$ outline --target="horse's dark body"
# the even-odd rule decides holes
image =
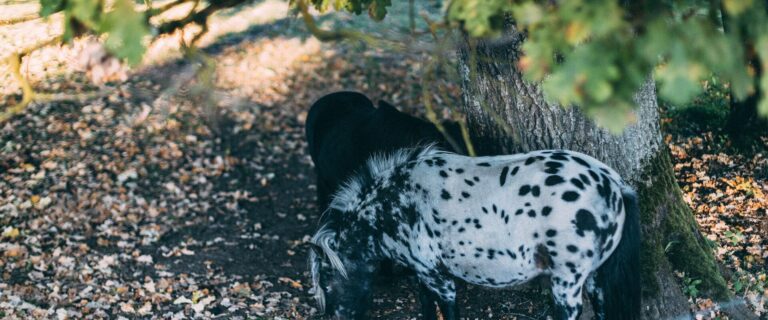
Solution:
[[[395,107],[383,101],[379,102],[378,108],[362,93],[343,91],[326,95],[319,99],[311,107],[306,120],[306,135],[310,155],[314,163],[317,180],[317,197],[319,210],[323,212],[328,208],[333,194],[358,170],[362,167],[371,156],[391,152],[398,149],[433,143],[446,150],[451,150],[461,153],[465,151],[453,148],[433,124],[423,120],[398,111]],[[455,143],[462,141],[458,123],[443,121],[443,126]],[[393,264],[385,259],[380,266],[382,274],[393,275]],[[426,304],[433,304],[435,300],[430,297],[423,297],[421,303]]]
[[[317,177],[318,206],[322,212],[326,209],[334,192],[359,168],[374,154],[390,152],[400,148],[416,146],[420,144],[435,143],[443,149],[461,152],[463,150],[454,150],[433,124],[423,120],[398,111],[395,107],[383,101],[379,101],[379,107],[375,108],[372,102],[362,93],[342,91],[326,95],[313,104],[308,114],[306,122],[306,134],[310,154],[315,166]],[[443,124],[455,141],[462,141],[457,139],[459,130],[455,123],[447,122]]]

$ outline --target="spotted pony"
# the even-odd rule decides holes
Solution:
[[[314,245],[310,255],[314,294],[322,311],[341,319],[364,319],[371,299],[371,277],[381,259],[391,259],[414,270],[419,280],[423,316],[427,319],[436,319],[435,300],[445,319],[459,319],[454,278],[478,285],[496,288],[518,285],[540,276],[549,277],[555,305],[554,319],[577,319],[581,313],[583,288],[590,298],[598,319],[638,319],[640,311],[639,257],[640,237],[637,197],[616,172],[594,158],[581,153],[563,150],[546,150],[514,155],[471,158],[426,147],[400,150],[386,156],[375,156],[367,162],[367,167],[352,178],[334,197],[311,241]],[[325,258],[332,269],[321,270]]]

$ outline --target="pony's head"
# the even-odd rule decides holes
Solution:
[[[370,279],[375,269],[375,260],[369,250],[368,237],[358,237],[354,232],[340,235],[344,230],[336,230],[331,223],[325,223],[311,239],[312,247],[310,254],[310,268],[313,286],[312,291],[321,313],[333,316],[336,319],[364,319],[370,297]],[[328,264],[323,264],[327,257]]]
[[[377,219],[378,215],[377,202],[383,200],[376,197],[377,191],[375,185],[388,180],[396,173],[396,168],[421,159],[427,155],[441,152],[431,146],[421,148],[403,149],[384,155],[376,155],[369,159],[366,166],[349,179],[335,194],[328,210],[324,212],[320,220],[321,226],[311,239],[312,249],[310,253],[310,271],[312,276],[313,292],[321,312],[343,319],[351,319],[364,317],[370,291],[370,278],[376,267],[379,259],[376,255],[377,239]],[[327,259],[329,268],[324,268],[323,262]]]

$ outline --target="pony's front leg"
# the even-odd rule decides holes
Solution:
[[[458,308],[455,300],[456,294],[455,283],[450,277],[442,277],[436,274],[427,275],[423,274],[419,274],[420,288],[420,293],[419,297],[421,302],[422,316],[424,320],[436,320],[437,316],[435,306],[436,301],[445,320],[459,320]]]
[[[419,301],[421,305],[421,312],[423,320],[437,320],[436,306],[435,304],[437,300],[435,297],[436,295],[428,288],[420,282],[419,285]]]

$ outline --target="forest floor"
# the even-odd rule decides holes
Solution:
[[[403,39],[412,50],[394,52],[357,43],[320,43],[305,32],[302,22],[290,16],[284,2],[268,0],[217,15],[201,43],[202,55],[183,59],[178,39],[191,33],[167,36],[151,45],[143,68],[113,73],[116,83],[94,84],[106,72],[83,63],[83,51],[91,46],[88,39],[75,41],[71,46],[43,48],[26,59],[23,70],[39,92],[69,93],[59,98],[32,104],[27,111],[0,126],[0,318],[19,319],[148,318],[305,319],[317,312],[308,291],[307,242],[318,221],[312,164],[306,152],[303,125],[309,105],[324,94],[343,89],[362,91],[374,99],[383,98],[408,112],[421,113],[421,77],[431,56],[422,50],[421,37]],[[673,154],[680,184],[703,229],[730,275],[732,288],[758,311],[768,307],[766,287],[768,216],[768,164],[766,151],[749,157],[725,153],[721,133],[679,125],[666,137]],[[471,319],[545,319],[549,313],[547,292],[535,284],[524,288],[499,291],[460,287],[462,314]],[[413,278],[396,277],[377,280],[373,309],[374,318],[393,319],[418,318]],[[0,27],[0,52],[32,44],[60,31],[58,18]],[[327,27],[348,26],[392,37],[407,32],[407,10],[396,6],[381,25],[337,13],[319,19]],[[712,302],[697,297],[695,280],[680,275],[693,309],[709,319]],[[0,75],[0,106],[19,101],[18,88],[6,72]],[[34,5],[0,5],[0,18],[36,11]],[[444,106],[459,105],[459,90],[446,79],[446,94],[437,97]],[[670,124],[684,118],[668,113]],[[429,4],[421,9],[435,13]]]

